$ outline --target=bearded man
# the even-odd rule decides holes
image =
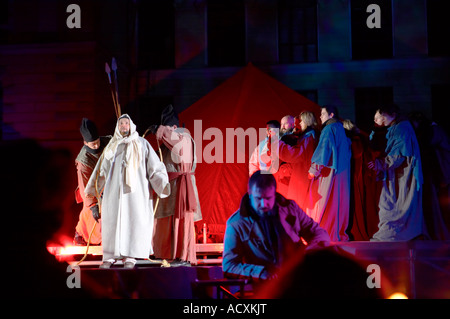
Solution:
[[[103,262],[99,267],[104,268],[109,268],[118,260],[123,260],[125,268],[135,268],[136,258],[147,259],[153,252],[152,243],[154,216],[153,209],[153,189],[161,199],[170,195],[170,185],[166,169],[149,143],[136,132],[136,126],[128,115],[124,114],[118,120],[113,137],[106,148],[93,173],[85,190],[86,196],[94,196],[98,198],[102,195],[101,207]]]

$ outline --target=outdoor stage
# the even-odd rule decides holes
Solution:
[[[223,278],[221,263],[221,256],[223,249],[223,244],[197,244],[198,265],[190,267],[161,267],[160,263],[148,260],[138,260],[136,268],[132,270],[124,269],[120,261],[110,269],[98,269],[101,262],[101,246],[90,246],[88,258],[80,264],[81,284],[85,289],[94,291],[99,297],[128,298],[174,298],[178,299],[229,298],[227,291],[235,291],[246,282],[242,280],[229,281]],[[395,292],[401,292],[409,298],[450,298],[450,242],[430,241],[414,241],[412,242],[360,242],[332,243],[335,251],[340,252],[364,265],[376,265],[379,269],[383,278],[383,289],[388,296]],[[49,251],[60,261],[67,262],[73,266],[82,258],[86,250],[85,246],[71,246],[69,247],[48,247]],[[373,268],[367,268],[367,277],[373,274]]]

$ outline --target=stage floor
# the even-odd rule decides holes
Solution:
[[[88,258],[79,265],[82,285],[85,289],[95,291],[94,295],[98,297],[117,298],[165,298],[188,299],[219,298],[217,287],[221,286],[229,289],[242,283],[234,283],[230,287],[224,279],[221,264],[221,256],[223,249],[223,244],[197,244],[198,265],[190,267],[161,267],[161,263],[148,260],[138,260],[135,270],[123,269],[121,262],[116,263],[111,269],[98,269],[101,262],[101,246],[90,246]],[[363,265],[376,265],[380,271],[383,278],[388,280],[383,282],[384,290],[389,294],[396,292],[401,292],[409,298],[439,298],[450,299],[450,242],[430,241],[415,241],[411,242],[361,242],[331,243],[335,250],[359,262]],[[56,247],[47,248],[58,260],[66,262],[74,267],[83,256],[86,250],[85,246],[72,246],[64,248]],[[372,274],[373,268],[367,268],[368,277]]]

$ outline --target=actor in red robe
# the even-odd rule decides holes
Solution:
[[[168,173],[171,189],[171,193],[169,197],[160,200],[156,211],[155,228],[153,240],[153,244],[155,257],[175,261],[174,265],[188,265],[197,263],[195,246],[196,242],[194,222],[201,220],[202,218],[195,177],[196,161],[194,140],[186,129],[177,127],[178,119],[171,105],[163,111],[162,122],[156,133],[157,140],[162,150],[162,157]]]
[[[308,170],[311,164],[311,159],[317,144],[318,136],[315,130],[317,123],[313,112],[302,112],[300,116],[300,129],[301,133],[294,146],[279,140],[279,153],[280,161],[288,163],[292,166],[292,170],[286,198],[294,200],[306,213],[306,208],[310,206],[309,196],[310,182],[308,178]],[[296,135],[290,134],[291,137]]]

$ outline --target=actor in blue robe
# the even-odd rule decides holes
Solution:
[[[347,231],[349,220],[350,190],[351,154],[351,143],[345,132],[342,123],[337,120],[337,109],[332,106],[324,106],[321,111],[321,120],[324,126],[323,127],[318,144],[311,159],[311,166],[309,169],[309,178],[314,180],[311,184],[310,191],[311,207],[307,208],[307,214],[313,218],[318,224],[328,232],[332,241],[348,241],[349,237]]]

